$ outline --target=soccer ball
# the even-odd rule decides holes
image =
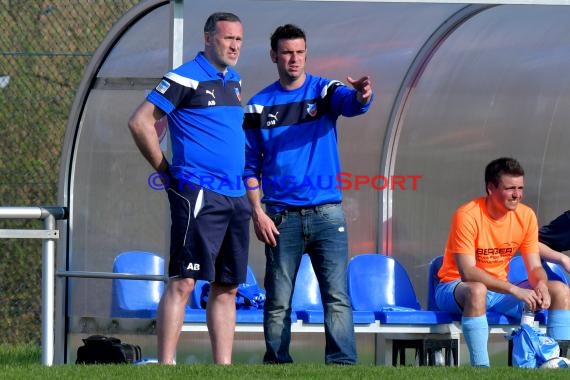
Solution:
[[[547,361],[540,366],[540,368],[570,368],[570,359],[563,357],[557,357]]]

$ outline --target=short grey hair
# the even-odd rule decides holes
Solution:
[[[204,26],[204,33],[210,33],[215,32],[217,22],[222,21],[241,22],[240,18],[236,15],[232,13],[226,12],[215,12],[208,17]]]

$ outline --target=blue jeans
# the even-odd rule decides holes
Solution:
[[[289,352],[291,337],[291,302],[295,279],[303,253],[308,253],[318,280],[324,308],[324,322],[326,343],[325,352],[325,363],[330,364],[355,364],[357,357],[351,302],[348,295],[347,282],[348,244],[344,212],[340,204],[327,204],[303,209],[293,209],[270,215],[280,233],[277,237],[277,247],[266,246],[266,267],[265,280],[266,298],[264,310],[264,331],[266,344],[265,363],[291,363],[293,360]]]

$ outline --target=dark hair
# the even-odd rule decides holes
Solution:
[[[278,41],[282,39],[297,39],[302,38],[306,42],[306,35],[304,31],[300,28],[295,25],[291,24],[287,24],[282,26],[277,27],[273,33],[270,38],[271,44],[271,49],[276,52],[277,50]]]
[[[205,23],[204,28],[204,33],[208,33],[215,32],[217,22],[222,21],[241,22],[240,18],[236,15],[232,13],[226,12],[215,12],[209,16]]]
[[[485,170],[485,186],[491,183],[496,187],[498,186],[500,179],[503,175],[518,176],[524,176],[524,170],[521,165],[516,159],[507,157],[502,157],[494,160],[488,164]]]

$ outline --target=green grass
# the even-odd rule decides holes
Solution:
[[[566,369],[546,370],[523,369],[504,367],[480,369],[463,366],[458,368],[442,367],[384,367],[368,365],[344,366],[328,366],[321,364],[296,364],[276,366],[240,364],[229,366],[219,366],[208,364],[167,366],[155,365],[138,366],[134,365],[55,365],[51,367],[41,366],[41,348],[30,345],[22,345],[18,346],[0,345],[0,371],[2,379],[40,379],[55,378],[64,380],[87,379],[127,379],[148,380],[160,378],[209,379],[221,379],[225,380],[240,379],[309,379],[313,380],[356,379],[400,379],[415,380],[428,379],[432,380],[447,379],[452,380],[475,379],[479,380],[490,379],[568,379],[570,371]]]

